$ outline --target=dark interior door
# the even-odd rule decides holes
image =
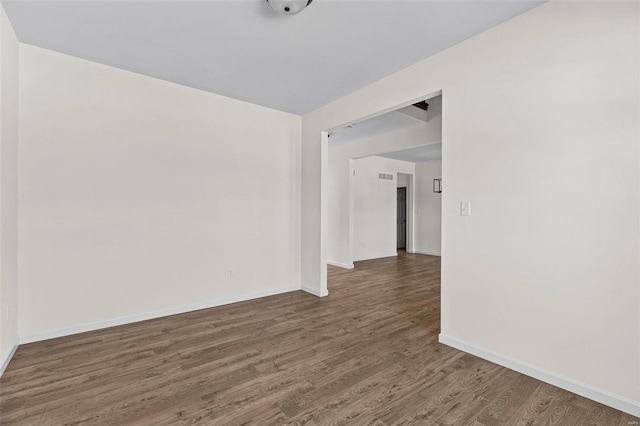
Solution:
[[[397,249],[406,249],[406,226],[407,212],[406,203],[406,188],[397,188]]]

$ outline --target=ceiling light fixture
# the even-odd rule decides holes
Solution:
[[[277,12],[281,14],[288,15],[294,15],[299,13],[307,7],[314,0],[266,0],[273,9]]]

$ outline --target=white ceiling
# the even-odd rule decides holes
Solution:
[[[298,114],[304,114],[440,51],[538,5],[542,1],[512,0],[498,1],[364,0],[316,0],[298,16],[277,15],[264,0],[144,1],[43,0],[37,1],[3,0],[4,6],[21,42],[26,43],[238,99]]]
[[[421,125],[425,125],[425,121],[397,111],[393,111],[382,115],[374,117],[348,127],[337,129],[330,133],[329,144],[333,146],[347,143],[380,135],[390,132]]]
[[[427,161],[441,159],[442,157],[442,147],[441,143],[431,143],[433,144],[424,145],[406,149],[384,154],[378,154],[378,156],[416,163]]]

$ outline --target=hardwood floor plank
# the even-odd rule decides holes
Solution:
[[[477,417],[477,421],[486,426],[491,426],[508,424],[512,423],[525,403],[541,384],[538,380],[522,375],[511,383],[509,387],[502,392],[495,401],[491,404]]]

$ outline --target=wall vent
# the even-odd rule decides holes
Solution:
[[[379,173],[379,179],[386,180],[393,180],[393,174],[391,174]]]

